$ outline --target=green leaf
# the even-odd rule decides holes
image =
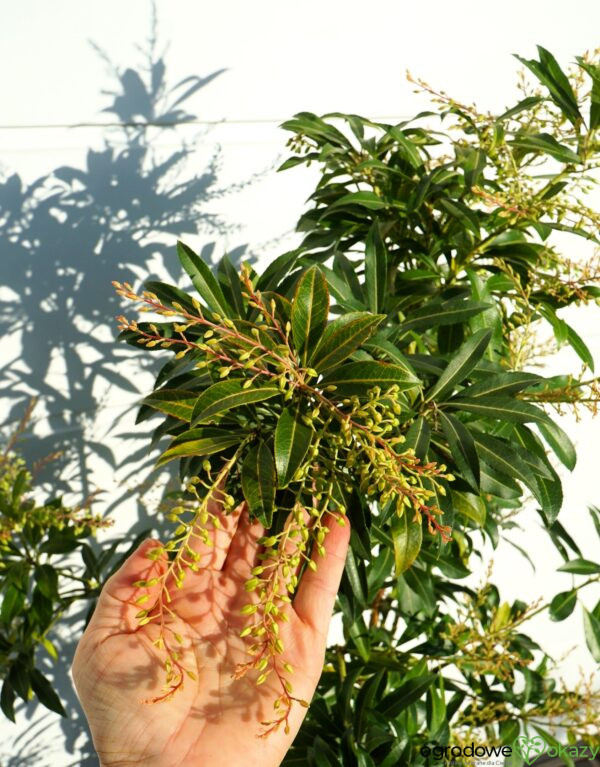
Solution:
[[[391,531],[394,545],[395,565],[395,570],[397,577],[405,571],[413,564],[421,548],[423,538],[422,525],[418,522],[414,522],[408,519],[409,515],[408,509],[405,509],[401,517],[394,513],[391,519]]]
[[[243,433],[211,427],[204,427],[189,430],[178,436],[161,455],[156,463],[156,467],[161,466],[174,459],[195,456],[207,456],[221,451],[240,443],[243,438]]]
[[[181,264],[190,277],[195,288],[210,310],[222,316],[230,317],[233,313],[226,299],[218,282],[205,262],[190,248],[182,242],[177,241],[177,253]]]
[[[558,568],[558,571],[576,574],[587,575],[600,573],[600,564],[597,564],[589,560],[581,558],[577,558],[568,562],[567,562]]]
[[[489,309],[493,305],[489,303],[466,300],[461,298],[440,302],[429,301],[424,307],[411,312],[409,318],[400,324],[399,335],[403,334],[409,330],[422,330],[434,327],[451,325],[463,322]]]
[[[384,304],[386,288],[387,268],[387,252],[380,231],[378,222],[376,219],[368,230],[365,246],[365,285],[369,308],[374,313],[381,311]]]
[[[510,398],[498,397],[483,397],[472,399],[460,396],[444,404],[445,407],[450,407],[473,413],[482,417],[520,423],[534,422],[539,423],[552,424],[550,417],[540,408],[527,402]]]
[[[2,596],[2,602],[0,606],[0,621],[8,626],[16,615],[18,615],[24,605],[25,597],[22,591],[12,584],[6,587]]]
[[[567,325],[567,341],[572,348],[584,363],[589,367],[592,372],[594,372],[594,359],[588,347],[582,339],[571,326]]]
[[[483,355],[492,335],[492,330],[486,329],[475,333],[460,347],[440,376],[438,380],[431,388],[425,398],[426,402],[436,398],[440,399],[457,384],[465,380]]]
[[[384,391],[393,385],[399,386],[400,391],[420,386],[420,382],[414,379],[405,368],[392,364],[379,361],[366,361],[348,363],[327,372],[319,383],[320,387],[335,385],[337,389],[336,394],[342,396],[357,394],[364,394],[373,387],[378,386]]]
[[[337,318],[326,327],[321,339],[309,360],[309,365],[320,372],[339,364],[351,354],[372,335],[385,317],[385,315],[374,315],[369,312],[352,312]]]
[[[242,295],[240,276],[237,271],[226,252],[221,258],[218,265],[218,272],[220,285],[228,303],[235,309],[235,313],[241,318],[245,313],[244,301]]]
[[[141,404],[150,406],[151,408],[155,409],[179,419],[189,422],[198,396],[197,392],[173,389],[163,389],[154,392],[142,400]]]
[[[538,423],[537,427],[544,439],[554,452],[559,459],[568,469],[572,471],[576,464],[577,456],[575,448],[569,437],[560,426],[554,422],[550,423]]]
[[[405,449],[412,448],[417,456],[421,461],[425,460],[430,440],[430,435],[431,431],[427,420],[423,417],[418,417],[411,425],[406,435],[405,442],[402,447]]]
[[[313,434],[313,430],[302,422],[298,410],[293,411],[289,408],[285,408],[279,417],[275,431],[274,446],[275,465],[276,465],[278,487],[282,488],[287,486],[302,463],[310,445]]]
[[[600,663],[600,620],[592,613],[585,608],[583,608],[584,626],[584,631],[587,645],[590,652],[595,661]]]
[[[580,56],[576,56],[576,59],[579,64],[588,74],[592,80],[592,86],[590,96],[590,105],[588,127],[590,131],[594,131],[600,124],[600,65],[587,62]]]
[[[517,453],[506,440],[500,440],[485,434],[472,432],[479,458],[502,475],[506,476],[510,486],[510,479],[516,479],[522,482],[531,490],[541,503],[539,495],[539,487],[535,476],[527,464],[519,457]]]
[[[571,590],[556,594],[552,600],[549,609],[550,618],[555,621],[561,621],[568,617],[573,611],[577,602],[577,594],[576,590]]]
[[[574,152],[566,146],[561,144],[550,134],[546,133],[534,134],[518,133],[515,138],[509,139],[507,143],[527,153],[531,152],[536,153],[544,153],[549,155],[555,159],[566,164],[570,164],[574,163],[579,164],[583,162],[581,158]]]
[[[516,54],[512,54],[534,73],[541,83],[547,87],[551,97],[568,119],[575,125],[581,118],[576,98],[568,78],[560,67],[554,56],[546,49],[537,44],[540,60],[527,60]]]
[[[57,694],[51,685],[49,681],[39,670],[34,668],[30,672],[30,680],[32,689],[42,704],[48,709],[66,717],[67,715]]]
[[[437,674],[426,674],[409,680],[403,684],[393,692],[385,696],[379,704],[377,710],[381,715],[387,719],[394,719],[407,707],[421,698],[437,677]]]
[[[544,379],[538,375],[519,371],[517,372],[512,372],[488,375],[465,389],[459,396],[465,396],[471,399],[483,396],[497,396],[515,394],[531,386],[541,383]]]
[[[14,704],[16,695],[13,687],[11,683],[8,679],[4,679],[0,695],[0,709],[10,721],[15,722],[15,717]]]
[[[260,440],[258,444],[252,445],[243,462],[241,469],[241,481],[243,493],[251,514],[259,519],[265,529],[269,529],[272,523],[276,489],[275,485],[276,481],[275,462],[271,451],[264,441]]]
[[[329,309],[329,294],[326,280],[318,266],[313,266],[303,274],[298,283],[292,305],[291,325],[294,343],[300,359],[301,364],[305,365],[308,359],[320,340],[326,326]]]
[[[204,391],[197,398],[192,413],[191,425],[208,423],[220,417],[231,409],[269,399],[281,393],[278,387],[272,385],[254,386],[243,388],[243,380],[233,379],[216,383]]]
[[[464,477],[476,492],[479,492],[480,472],[479,461],[472,435],[462,422],[453,416],[439,410],[438,415],[455,463]]]
[[[487,513],[485,502],[479,495],[451,490],[451,494],[452,504],[455,511],[469,519],[478,527],[482,528],[485,524]]]
[[[332,210],[341,207],[354,206],[354,205],[371,210],[378,210],[386,207],[386,202],[378,195],[370,191],[361,191],[345,194],[328,207]]]

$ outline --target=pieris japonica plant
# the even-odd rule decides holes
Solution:
[[[585,202],[599,164],[600,74],[596,56],[577,57],[576,71],[566,74],[549,51],[539,46],[539,60],[520,59],[539,82],[535,89],[522,80],[523,98],[500,114],[483,114],[418,81],[440,107],[398,124],[378,123],[357,115],[300,113],[285,123],[292,155],[280,169],[315,163],[322,173],[298,226],[303,241],[258,274],[247,264],[238,272],[224,255],[215,272],[185,245],[178,244],[179,258],[194,291],[149,280],[142,289],[115,282],[118,293],[152,316],[118,319],[124,341],[168,357],[137,417],[162,416],[154,439],[170,438],[157,466],[177,459],[184,490],[171,511],[173,538],[150,551],[151,557],[168,558],[168,569],[137,583],[140,623],[157,625],[156,646],[164,652],[166,700],[181,688],[187,674],[172,625],[171,593],[200,567],[192,541],[208,541],[215,500],[230,510],[243,501],[266,529],[260,563],[247,583],[244,635],[250,657],[236,674],[254,673],[257,684],[276,677],[282,688],[265,732],[284,723],[295,698],[278,628],[301,577],[328,534],[325,518],[351,521],[351,543],[338,599],[345,641],[329,649],[315,700],[284,764],[363,767],[429,764],[420,747],[482,740],[506,745],[533,728],[551,742],[550,728],[560,725],[571,740],[591,736],[600,699],[590,677],[572,689],[555,680],[551,658],[522,628],[526,619],[544,610],[557,622],[573,614],[581,588],[600,582],[600,563],[587,559],[559,517],[563,500],[560,471],[574,469],[576,449],[556,419],[556,410],[596,414],[599,389],[591,351],[563,314],[564,308],[595,303],[600,295],[598,250],[579,260],[565,256],[554,234],[598,246],[599,215]],[[483,549],[506,541],[532,562],[518,522],[520,514],[534,513],[563,562],[560,571],[582,579],[543,604],[504,601],[489,576],[479,589],[464,585]],[[600,662],[600,606],[582,609],[586,643],[593,658]],[[543,376],[544,356],[564,344],[578,361],[559,375]],[[422,117],[454,120],[448,129],[412,124]],[[598,510],[590,510],[594,526],[600,532]],[[159,597],[149,599],[160,581]]]
[[[406,425],[421,384],[399,355],[394,363],[381,360],[361,349],[374,335],[386,316],[365,311],[345,313],[328,323],[329,297],[327,282],[317,265],[299,274],[290,298],[272,290],[269,272],[260,279],[245,265],[239,276],[228,269],[229,283],[220,285],[207,266],[188,246],[178,243],[178,256],[199,294],[192,298],[174,287],[153,283],[138,296],[128,284],[114,283],[118,293],[161,318],[161,322],[141,322],[119,318],[125,337],[149,348],[167,348],[175,355],[168,370],[178,378],[146,398],[145,405],[166,414],[172,439],[157,465],[180,459],[187,490],[183,502],[171,510],[170,517],[177,525],[171,541],[150,551],[152,559],[169,552],[170,561],[155,602],[146,606],[148,595],[138,597],[141,625],[154,621],[161,629],[155,645],[165,651],[166,699],[182,687],[187,670],[178,659],[178,637],[169,628],[171,588],[180,586],[188,571],[198,571],[200,558],[190,544],[196,538],[209,542],[207,527],[219,523],[210,506],[214,500],[231,510],[242,501],[266,529],[261,560],[244,587],[254,597],[241,610],[249,619],[240,636],[248,636],[250,661],[238,667],[239,676],[254,668],[259,685],[273,672],[281,679],[277,724],[285,720],[293,699],[292,684],[285,676],[290,667],[277,659],[283,650],[278,623],[286,617],[281,606],[290,601],[304,567],[318,567],[310,556],[313,547],[324,556],[323,540],[329,531],[322,518],[331,511],[343,525],[351,494],[357,490],[380,506],[396,528],[410,558],[417,554],[424,523],[429,533],[449,540],[450,527],[443,522],[438,499],[453,478],[443,463],[419,460],[412,444],[406,444]],[[140,588],[157,586],[157,577],[135,583]]]

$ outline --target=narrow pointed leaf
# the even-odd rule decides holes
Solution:
[[[242,380],[235,380],[219,381],[204,391],[197,397],[192,413],[191,425],[195,425],[208,423],[217,419],[230,410],[234,408],[266,400],[271,398],[281,393],[276,386],[268,385],[252,387],[244,389]]]
[[[505,396],[518,393],[524,389],[542,382],[543,378],[535,374],[527,373],[519,371],[486,376],[486,378],[473,384],[460,393],[457,397],[465,396],[471,399],[483,396]]]
[[[402,446],[405,449],[412,448],[417,456],[421,461],[425,460],[429,446],[431,430],[427,421],[424,417],[418,417],[410,427],[406,435],[405,441]]]
[[[281,414],[278,420],[275,432],[274,445],[274,453],[278,487],[282,488],[287,486],[302,463],[305,457],[311,442],[313,431],[300,420],[300,415],[298,411],[286,407]]]
[[[553,423],[550,417],[540,408],[527,402],[510,398],[498,397],[482,397],[472,399],[463,397],[445,403],[445,407],[449,407],[476,414],[482,417],[520,423],[532,422],[549,424]]]
[[[292,305],[292,314],[291,319],[293,339],[301,364],[305,364],[320,340],[326,326],[329,309],[329,294],[326,281],[319,267],[313,266],[299,280]]]
[[[374,313],[381,312],[384,303],[387,272],[387,252],[376,219],[371,226],[368,233],[365,246],[365,287],[369,308]]]
[[[179,419],[189,422],[198,396],[197,392],[173,389],[171,390],[165,389],[156,391],[144,399],[141,404],[150,406],[152,408]]]
[[[397,577],[404,572],[413,564],[421,548],[423,537],[422,526],[420,522],[414,522],[409,518],[410,512],[406,509],[400,518],[395,512],[391,519],[391,531],[394,544],[395,566],[395,570]]]
[[[442,398],[444,394],[452,390],[456,384],[460,383],[466,379],[483,355],[492,335],[492,330],[486,329],[474,334],[460,347],[436,382],[426,395],[426,401]]]
[[[368,312],[353,312],[341,316],[327,326],[319,343],[309,360],[309,365],[320,372],[339,364],[364,343],[374,332],[386,315],[374,315]]]
[[[544,439],[551,448],[562,463],[571,471],[575,468],[577,457],[575,447],[564,430],[554,422],[550,423],[538,423],[537,427]]]
[[[600,663],[600,620],[591,612],[584,608],[583,612],[584,618],[584,631],[587,645],[593,658],[596,662]]]
[[[188,430],[172,441],[170,446],[162,453],[156,463],[156,467],[161,466],[174,459],[195,456],[205,456],[219,452],[240,443],[244,435],[237,432],[227,431],[213,427],[206,427]]]
[[[206,263],[190,248],[179,240],[177,246],[178,257],[183,267],[190,277],[195,288],[202,299],[213,312],[229,317],[232,313],[219,284]]]
[[[323,387],[333,385],[337,387],[336,394],[341,395],[364,394],[373,387],[378,386],[384,391],[393,385],[397,385],[401,391],[420,386],[420,382],[411,377],[406,369],[397,365],[376,361],[364,361],[347,363],[327,372],[320,383]]]
[[[265,442],[261,440],[248,451],[241,468],[241,480],[243,493],[251,514],[257,517],[265,528],[269,529],[272,523],[276,488],[276,475],[273,454]]]
[[[441,425],[449,445],[452,456],[461,473],[475,491],[479,492],[480,473],[479,460],[472,435],[463,423],[455,417],[440,410],[438,413]]]

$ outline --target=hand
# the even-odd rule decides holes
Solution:
[[[231,677],[237,665],[253,660],[247,651],[248,639],[238,636],[250,619],[240,614],[241,607],[251,601],[243,586],[258,563],[259,541],[265,530],[258,521],[251,523],[245,505],[226,515],[220,507],[213,506],[222,528],[212,531],[212,545],[198,543],[194,547],[201,556],[199,572],[188,571],[181,589],[173,589],[172,608],[178,619],[169,627],[181,635],[186,667],[192,670],[197,680],[186,678],[183,688],[165,702],[144,705],[142,701],[161,694],[164,683],[164,655],[151,643],[158,636],[155,623],[140,626],[136,615],[140,608],[133,604],[133,597],[142,593],[131,584],[147,576],[149,565],[166,569],[166,559],[151,564],[145,554],[158,543],[147,539],[105,584],[90,622],[78,645],[72,668],[74,682],[90,726],[102,767],[180,767],[239,767],[257,764],[268,767],[280,765],[306,714],[306,708],[294,702],[288,719],[289,733],[282,726],[265,737],[256,737],[264,729],[259,722],[274,719],[273,702],[282,690],[274,672],[258,687],[254,670],[237,680]],[[293,600],[285,609],[289,621],[280,623],[280,634],[285,649],[280,659],[293,665],[293,696],[311,701],[323,667],[327,632],[345,560],[349,539],[349,525],[339,526],[331,514],[325,521],[330,530],[324,539],[325,557],[312,554],[318,570],[306,569]]]

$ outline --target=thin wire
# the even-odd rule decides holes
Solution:
[[[102,122],[85,122],[69,124],[52,123],[44,124],[0,124],[0,130],[52,129],[101,128],[117,127],[122,128],[174,127],[182,125],[235,125],[258,124],[280,124],[291,118],[259,118],[243,119],[202,120],[158,121]],[[382,116],[369,118],[374,121],[397,121],[403,119],[410,119],[410,115],[386,115]]]

